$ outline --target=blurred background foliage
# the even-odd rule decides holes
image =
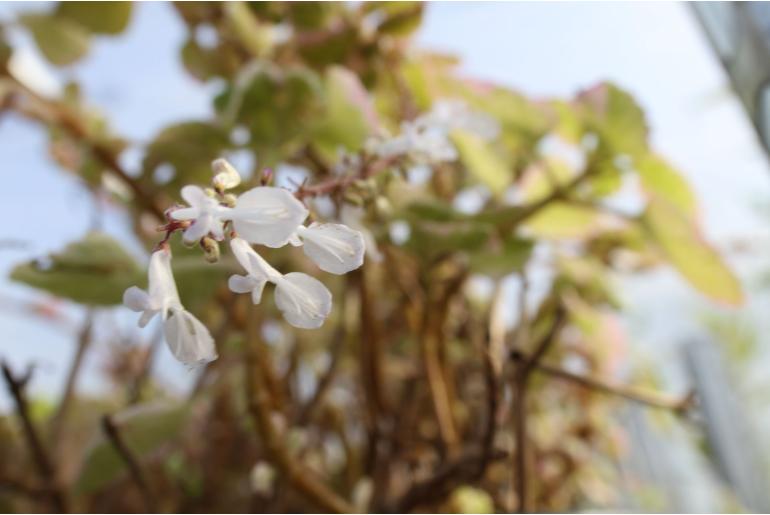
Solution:
[[[136,332],[125,336],[108,368],[113,388],[94,398],[76,394],[81,359],[99,333],[90,315],[81,332],[65,391],[55,402],[25,396],[25,374],[5,368],[5,378],[17,408],[0,423],[0,505],[4,511],[379,511],[562,511],[613,507],[614,462],[626,451],[623,430],[610,416],[620,402],[642,403],[685,425],[695,406],[691,396],[670,397],[656,391],[656,377],[641,364],[619,378],[626,355],[614,321],[621,307],[614,293],[612,273],[636,274],[658,266],[674,267],[698,292],[720,304],[735,306],[744,300],[740,283],[700,232],[697,200],[678,171],[650,147],[644,113],[629,94],[611,83],[600,83],[566,99],[531,99],[513,90],[458,75],[454,57],[425,51],[409,44],[425,9],[421,2],[340,3],[300,2],[178,2],[173,5],[189,31],[178,57],[192,78],[217,83],[214,118],[181,120],[159,131],[150,142],[128,141],[110,129],[109,114],[92,109],[74,79],[57,98],[37,90],[14,73],[13,50],[0,25],[0,107],[36,121],[48,135],[50,155],[94,194],[126,207],[136,236],[149,251],[161,237],[156,230],[184,184],[210,182],[210,161],[227,153],[246,152],[253,156],[243,189],[258,185],[266,168],[300,178],[294,189],[340,182],[325,195],[305,197],[314,218],[358,224],[374,241],[363,269],[344,277],[322,277],[336,298],[333,313],[322,329],[308,333],[287,327],[269,301],[255,307],[227,292],[226,277],[237,270],[229,254],[214,266],[173,239],[174,269],[183,302],[213,330],[221,358],[202,371],[187,398],[172,394],[153,378],[153,354],[164,351],[158,334],[147,344]],[[12,279],[97,311],[113,309],[127,286],[144,283],[144,266],[114,238],[96,230],[54,254],[16,266]],[[51,65],[65,67],[80,60],[105,38],[119,37],[132,20],[133,3],[69,2],[17,16],[14,27],[28,32]],[[367,141],[392,133],[445,99],[460,100],[499,123],[500,135],[489,142],[462,130],[450,135],[459,159],[435,164],[407,158],[386,161],[374,173]],[[738,360],[752,352],[753,336],[731,321],[710,320],[715,332],[729,334]],[[317,274],[294,248],[264,251],[279,270]],[[521,281],[519,300],[502,295],[501,280],[513,274]],[[138,147],[144,155],[137,170],[124,168],[120,154]],[[619,209],[613,198],[630,190],[638,208]]]

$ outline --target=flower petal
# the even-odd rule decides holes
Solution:
[[[123,304],[134,312],[141,312],[150,309],[150,296],[146,291],[134,286],[126,289],[123,295]]]
[[[184,200],[192,207],[198,207],[206,203],[206,201],[209,197],[205,193],[203,189],[197,186],[193,185],[186,185],[181,190],[181,195]]]
[[[237,233],[243,238],[252,243],[260,244],[275,248],[284,246],[288,241],[299,225],[303,223],[308,214],[306,207],[289,192],[283,189],[274,187],[256,187],[246,192],[239,197],[232,212],[233,225]]]
[[[233,238],[231,241],[231,248],[239,264],[247,271],[249,275],[258,280],[273,281],[281,277],[281,274],[262,258],[251,246],[247,241],[241,238]]]
[[[164,334],[170,350],[177,360],[189,366],[201,365],[217,359],[217,354],[213,339],[207,328],[196,318],[184,309],[175,308],[170,310],[164,320]]]
[[[303,239],[304,247],[304,253],[323,270],[335,274],[343,274],[360,267],[363,263],[365,248],[364,240],[361,233],[341,224],[322,224],[314,223],[308,227],[300,227],[298,234]]]
[[[197,218],[200,214],[200,209],[197,207],[189,207],[187,208],[182,208],[172,211],[170,215],[172,219],[179,220],[191,220]]]
[[[197,218],[189,228],[184,231],[183,239],[187,242],[194,242],[201,239],[209,233],[214,224],[214,220],[210,214],[203,214]]]
[[[150,322],[153,317],[159,313],[159,310],[149,309],[143,312],[138,322],[138,327],[143,328]]]
[[[275,300],[276,304],[289,324],[299,328],[311,329],[320,327],[330,313],[332,305],[332,296],[329,290],[318,280],[304,273],[292,272],[284,276],[276,282]]]
[[[171,252],[164,248],[153,253],[150,259],[149,270],[149,295],[150,307],[156,310],[165,309],[170,306],[177,306],[181,305],[178,293],[171,268]]]
[[[261,301],[262,294],[267,281],[258,279],[252,276],[232,275],[228,281],[228,286],[231,291],[235,293],[251,293],[252,297],[252,302],[258,305]]]

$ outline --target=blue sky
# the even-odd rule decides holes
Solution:
[[[768,198],[770,186],[767,164],[741,106],[729,91],[727,79],[710,51],[688,6],[680,3],[435,3],[429,4],[425,24],[418,37],[418,45],[459,54],[466,74],[508,85],[534,97],[569,96],[602,80],[611,80],[633,93],[648,113],[654,146],[684,172],[700,197],[705,228],[710,238],[720,243],[731,237],[768,238],[767,223],[757,216],[751,204]],[[207,116],[212,86],[197,83],[185,73],[178,61],[178,51],[184,39],[184,30],[167,3],[138,3],[130,29],[123,38],[101,38],[89,57],[69,70],[56,73],[61,78],[78,77],[89,100],[109,112],[115,130],[137,141],[147,141],[158,129],[173,121]],[[0,271],[5,275],[14,263],[58,248],[82,235],[91,224],[95,207],[73,178],[58,170],[46,155],[46,136],[37,127],[14,117],[0,118],[0,159],[7,179],[0,193],[0,214],[5,222],[0,239],[18,239],[28,243],[28,248],[0,250]],[[72,347],[72,335],[22,315],[13,307],[17,302],[36,298],[35,292],[3,280],[0,296],[0,353],[19,367],[33,359],[43,365],[35,379],[34,388],[49,392],[60,385]],[[648,325],[655,325],[668,339],[690,327],[671,321],[670,308],[691,309],[703,302],[671,271],[641,281],[622,283],[624,294],[634,306],[628,324],[645,339]],[[126,234],[120,212],[108,209],[104,228],[116,235]],[[19,10],[41,8],[29,3],[0,3],[0,18]],[[164,352],[161,366],[173,375],[186,375]],[[104,356],[94,352],[88,367],[97,368]],[[85,387],[97,388],[99,382],[91,377]],[[74,318],[82,317],[80,310],[68,309]],[[138,156],[127,155],[128,166]],[[656,302],[664,292],[667,303]],[[36,50],[23,41],[33,56]]]

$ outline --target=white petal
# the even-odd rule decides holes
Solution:
[[[183,208],[177,209],[171,212],[171,218],[178,220],[191,220],[197,218],[200,214],[200,209],[196,207],[189,207],[187,208]]]
[[[329,290],[318,280],[304,273],[294,272],[287,274],[276,283],[275,300],[276,304],[289,324],[299,328],[313,329],[321,326],[331,311],[332,303],[332,296]]]
[[[209,197],[205,193],[203,189],[197,186],[190,185],[184,186],[181,190],[181,196],[190,206],[194,207],[198,207],[206,203],[206,201]]]
[[[213,339],[207,328],[191,314],[183,309],[171,309],[164,321],[164,334],[169,348],[174,356],[181,362],[189,366],[205,364],[217,358],[217,354]]]
[[[171,253],[166,248],[153,253],[150,260],[149,269],[149,299],[151,308],[156,310],[165,309],[170,306],[181,305],[178,293],[171,269]]]
[[[204,214],[197,218],[189,228],[185,230],[183,239],[188,242],[194,242],[201,239],[209,233],[214,223],[213,218],[208,214]]]
[[[298,233],[303,239],[305,254],[323,270],[335,274],[343,274],[360,267],[363,263],[365,244],[361,233],[341,224],[322,224],[314,223],[308,227],[301,227]]]
[[[224,224],[222,220],[218,219],[214,219],[211,224],[210,231],[213,236],[216,240],[220,241],[224,239]]]
[[[241,238],[233,238],[231,241],[231,248],[238,262],[248,273],[251,276],[258,280],[264,280],[273,281],[282,275],[261,257],[251,246],[247,241]]]
[[[150,322],[153,317],[159,313],[159,310],[149,309],[144,311],[141,316],[138,322],[138,327],[143,328]]]
[[[233,275],[229,278],[228,283],[229,289],[235,293],[251,293],[253,303],[258,305],[261,301],[262,294],[267,281],[265,280],[260,280],[252,276]]]
[[[150,296],[146,291],[134,286],[133,286],[125,290],[123,297],[123,304],[134,312],[141,312],[150,309]]]
[[[295,247],[302,246],[303,242],[302,241],[296,232],[288,239],[289,244]]]
[[[235,293],[247,293],[251,292],[254,286],[255,281],[249,276],[236,275],[232,275],[228,280],[228,286],[231,291]]]
[[[288,241],[299,225],[303,223],[308,214],[308,209],[287,190],[273,187],[256,187],[246,192],[239,197],[231,215],[236,232],[243,238],[252,243],[260,244],[275,248],[284,246]]]

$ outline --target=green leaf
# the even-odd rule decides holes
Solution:
[[[132,1],[67,1],[58,3],[56,11],[57,15],[75,22],[94,33],[115,35],[124,31],[130,21],[132,9]]]
[[[496,248],[482,250],[471,255],[470,260],[470,265],[473,272],[500,277],[522,270],[528,261],[532,253],[534,246],[534,241],[529,239],[520,238],[511,236],[507,238]]]
[[[259,20],[245,2],[237,1],[232,1],[224,4],[224,11],[232,33],[247,51],[256,57],[263,57],[270,49],[272,45],[272,36],[270,30],[263,25],[261,25]]]
[[[262,166],[272,166],[298,148],[301,143],[300,139],[312,131],[312,124],[308,122],[317,118],[321,111],[322,85],[317,75],[311,71],[303,68],[279,69],[270,64],[260,62],[248,68],[237,78],[234,86],[221,100],[221,111],[225,124],[242,125],[250,129],[252,145]]]
[[[358,150],[363,144],[366,138],[376,125],[376,116],[367,92],[356,75],[342,67],[332,67],[327,70],[324,80],[324,111],[313,131],[313,142],[316,148],[327,161],[332,162],[336,161],[338,148],[342,147],[348,150]]]
[[[88,31],[78,24],[68,19],[45,14],[27,14],[20,17],[20,21],[30,30],[37,45],[45,57],[53,64],[59,66],[71,64],[83,57],[88,52],[90,39]]]
[[[696,199],[687,182],[679,173],[660,157],[653,155],[649,155],[639,161],[635,167],[639,175],[642,188],[650,194],[666,200],[682,212],[690,216],[696,215],[697,204]]]
[[[51,255],[47,260],[30,262],[16,266],[11,273],[11,279],[79,303],[95,305],[112,305],[121,303],[123,292],[132,285],[140,284],[144,279],[144,271],[129,253],[117,242],[107,235],[95,232],[87,235],[84,239],[69,245],[60,253]]]
[[[631,95],[611,83],[602,83],[581,94],[578,99],[578,103],[583,109],[585,128],[588,132],[596,132],[600,139],[600,147],[604,146],[607,153],[612,157],[619,154],[626,154],[635,158],[646,155],[648,148],[647,143],[648,129],[643,112]]]
[[[411,224],[411,234],[406,246],[416,253],[429,260],[438,255],[449,252],[476,252],[484,248],[492,235],[492,228],[486,224],[466,223],[457,223],[445,224],[429,222]]]
[[[724,263],[719,255],[703,238],[693,221],[674,205],[664,199],[653,197],[648,204],[647,209],[641,220],[651,240],[656,244],[667,259],[692,286],[711,299],[731,305],[740,305],[743,301],[743,295],[740,283],[733,273]]]
[[[493,194],[500,195],[508,186],[512,177],[510,170],[503,159],[497,154],[492,147],[477,136],[463,131],[454,131],[452,135],[452,139],[458,149],[461,161],[471,174],[489,188]]]
[[[168,126],[161,131],[147,148],[143,163],[143,172],[145,180],[150,181],[156,169],[162,165],[169,165],[173,167],[175,173],[173,179],[169,182],[167,187],[175,191],[183,185],[191,183],[208,183],[212,175],[210,164],[213,160],[221,156],[222,152],[230,146],[228,134],[221,128],[207,122],[191,121]]]
[[[595,210],[586,206],[578,206],[560,202],[554,202],[529,219],[525,224],[528,230],[533,234],[540,237],[558,239],[564,238],[569,239],[579,239],[587,237],[596,232],[600,227],[599,223],[603,216]]]
[[[161,404],[139,406],[114,415],[113,419],[126,446],[140,461],[153,451],[157,450],[161,445],[176,440],[188,416],[188,407]],[[125,463],[112,445],[100,432],[100,436],[96,441],[88,453],[75,486],[75,490],[81,494],[95,492],[127,471]]]

